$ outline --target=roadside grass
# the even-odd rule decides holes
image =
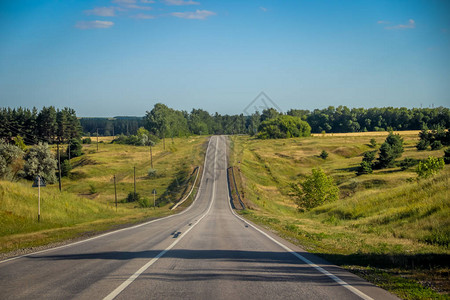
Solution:
[[[232,137],[232,151],[229,164],[238,166],[243,195],[249,209],[240,212],[251,220],[278,231],[280,235],[329,260],[359,274],[405,299],[448,298],[450,287],[449,281],[450,252],[448,247],[450,236],[449,165],[433,178],[417,181],[413,167],[403,171],[398,167],[382,170],[375,170],[373,174],[359,176],[355,173],[365,151],[377,150],[388,134],[372,134],[360,133],[348,135],[317,135],[309,138],[263,141],[243,136]],[[340,200],[320,206],[308,212],[300,213],[290,195],[289,183],[303,180],[313,167],[320,167],[335,180],[341,191]],[[417,151],[414,146],[418,141],[417,132],[400,133],[405,141],[405,151],[399,161],[407,157],[421,159],[430,155],[442,157],[444,151]],[[330,154],[326,160],[319,157],[323,149]],[[374,137],[379,145],[371,149],[369,142]]]
[[[17,182],[0,181],[0,252],[2,253],[26,247],[34,247],[78,237],[114,228],[121,224],[131,224],[153,218],[171,214],[169,207],[183,196],[190,175],[196,166],[200,165],[204,159],[207,137],[198,137],[176,138],[166,141],[166,151],[160,143],[153,147],[153,168],[157,170],[156,176],[149,177],[150,161],[149,147],[142,147],[100,143],[98,153],[94,144],[83,145],[83,156],[71,159],[72,170],[69,176],[62,179],[62,192],[59,192],[58,183],[41,188],[41,222],[37,222],[38,201],[37,188],[31,188],[32,182],[24,180]],[[125,203],[126,196],[133,191],[133,166],[136,166],[136,192],[150,204],[150,208],[142,208],[138,202]],[[156,189],[160,205],[153,209],[152,189]],[[118,205],[116,212],[113,178],[116,174]]]

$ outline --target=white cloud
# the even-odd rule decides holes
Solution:
[[[112,3],[125,4],[132,4],[136,3],[136,0],[113,0]]]
[[[152,8],[148,6],[142,6],[134,4],[128,4],[123,7],[125,7],[129,9],[146,10],[151,10]]]
[[[216,15],[216,13],[211,11],[203,10],[197,10],[194,12],[177,12],[171,13],[171,15],[179,18],[190,19],[194,19],[201,20],[206,19],[206,18],[211,16]]]
[[[381,20],[376,23],[381,24],[389,24],[390,22],[391,21]]]
[[[268,9],[264,7],[261,6],[259,7],[261,11],[266,12],[268,11]]]
[[[399,30],[406,29],[414,29],[416,25],[415,26],[415,21],[413,19],[409,19],[408,23],[406,24],[401,24],[393,26],[385,27],[385,29],[390,30],[394,30],[401,29]]]
[[[83,12],[87,15],[93,15],[106,17],[110,17],[115,16],[115,8],[113,7],[96,7],[91,10],[86,10]]]
[[[113,26],[114,24],[113,22],[109,21],[104,21],[96,20],[94,21],[78,21],[75,26],[76,28],[83,29],[104,28],[109,28]]]
[[[167,5],[173,5],[177,6],[188,5],[199,5],[200,3],[195,1],[189,0],[186,1],[182,0],[163,0],[161,1]]]
[[[140,19],[152,19],[156,18],[156,16],[147,14],[138,14],[134,16],[133,17],[133,18]]]

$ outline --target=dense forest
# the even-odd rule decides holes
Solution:
[[[102,136],[111,136],[123,134],[126,135],[135,134],[139,128],[144,126],[144,119],[141,117],[124,117],[118,116],[111,118],[80,118],[80,123],[83,129],[83,133],[88,136],[96,136],[98,129],[98,134]]]
[[[31,145],[41,142],[53,143],[58,142],[66,142],[73,139],[80,139],[82,132],[82,128],[74,110],[70,108],[56,109],[52,106],[48,107],[43,107],[40,112],[35,108],[31,109],[21,108],[14,109],[8,108],[4,108],[0,109],[0,139],[11,143],[15,137],[20,136],[26,144]]]
[[[71,108],[57,109],[51,106],[42,108],[42,110],[21,108],[14,109],[8,108],[0,109],[0,139],[8,141],[19,135],[23,138],[26,144],[35,144],[39,141],[51,143],[62,142],[81,137],[81,134],[94,136],[98,133],[103,136],[112,135],[134,135],[140,127],[144,127],[151,133],[161,138],[168,137],[185,136],[195,134],[246,134],[255,135],[261,130],[262,122],[284,115],[298,117],[310,125],[312,134],[324,132],[330,133],[397,130],[417,130],[438,128],[450,128],[450,109],[445,107],[431,108],[415,108],[411,109],[387,107],[383,108],[356,108],[350,109],[344,106],[330,107],[323,109],[307,110],[291,109],[284,114],[272,108],[265,109],[247,116],[243,114],[235,115],[229,115],[211,114],[201,109],[194,109],[190,112],[172,109],[158,102],[144,117],[85,118],[77,118],[75,111]]]
[[[116,134],[136,134],[137,129],[143,126],[151,132],[160,137],[182,136],[192,134],[248,134],[253,135],[259,132],[261,123],[267,120],[275,118],[283,114],[272,108],[265,109],[261,112],[256,112],[248,116],[242,114],[236,115],[229,115],[211,114],[201,109],[194,109],[190,112],[174,110],[163,104],[159,103],[142,118],[116,118],[112,119],[100,118],[82,118],[81,122],[84,132],[95,133],[99,127],[99,134],[104,135],[112,134],[113,127]],[[434,108],[415,108],[411,109],[387,107],[383,108],[356,108],[350,109],[344,106],[333,107],[331,106],[325,109],[306,110],[290,109],[285,115],[299,117],[310,125],[312,133],[320,133],[324,131],[329,133],[375,131],[398,130],[415,130],[430,129],[438,127],[449,128],[450,124],[450,109],[442,107]]]

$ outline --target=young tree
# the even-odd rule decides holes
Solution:
[[[82,145],[80,140],[78,139],[73,139],[69,141],[69,144],[66,151],[66,154],[71,158],[77,157],[82,155]]]
[[[358,167],[357,175],[370,174],[373,172],[373,162],[375,158],[376,151],[368,151],[366,152],[365,152],[361,163],[359,169]]]
[[[25,156],[25,162],[24,169],[26,177],[30,179],[34,179],[38,174],[47,182],[51,184],[55,182],[56,178],[55,171],[57,167],[57,162],[46,143],[40,143],[32,147]]]
[[[316,207],[326,202],[336,201],[339,197],[339,189],[334,182],[332,178],[327,176],[322,169],[318,168],[316,169],[312,169],[312,174],[306,178],[306,180],[300,183],[301,188],[296,184],[291,184],[295,198],[295,201],[298,206],[298,210],[308,210],[312,208]]]
[[[444,168],[445,163],[443,158],[438,158],[430,156],[425,160],[420,162],[419,163],[416,169],[416,173],[417,173],[419,178],[427,178],[434,175]]]
[[[328,156],[329,155],[327,151],[323,150],[320,155],[321,158],[325,160]]]
[[[391,132],[388,136],[385,141],[380,148],[379,152],[378,165],[379,168],[383,168],[392,167],[396,159],[402,156],[403,150],[403,139],[398,134],[394,134]]]
[[[23,155],[24,153],[19,147],[5,143],[0,139],[0,178],[11,180],[15,179],[18,173],[23,167]]]

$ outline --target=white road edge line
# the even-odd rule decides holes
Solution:
[[[81,244],[97,239],[117,233],[137,228],[148,225],[152,223],[160,221],[177,216],[181,215],[187,212],[192,208],[193,204],[197,198],[196,196],[192,204],[185,210],[179,213],[160,218],[147,222],[130,227],[125,228],[113,231],[103,234],[90,238],[81,241],[75,242],[60,246],[39,251],[17,256],[7,259],[0,261],[0,264],[16,260],[21,258],[53,251],[69,247]],[[205,159],[203,168],[202,177],[203,178],[205,173],[206,155],[208,153],[205,153]],[[201,182],[197,194],[197,196],[200,192],[201,186]],[[208,149],[212,139],[210,138],[207,149]]]
[[[227,196],[230,210],[234,215],[236,217],[256,230],[275,243],[299,259],[304,262],[318,271],[334,280],[337,283],[363,299],[368,300],[374,300],[374,299],[347,283],[335,275],[332,274],[323,268],[314,263],[283,244],[272,237],[246,220],[240,216],[233,210],[231,206],[231,202],[228,194]]]
[[[102,300],[111,300],[115,298],[136,279],[160,258],[164,255],[170,250],[187,234],[209,213],[213,204],[215,198],[215,194],[216,180],[214,179],[212,191],[212,198],[209,206],[206,212],[190,227],[178,238],[164,250],[155,257],[149,261],[132,275],[120,285],[113,291]],[[213,175],[215,174],[217,157],[218,142],[216,142],[215,156],[214,159]],[[204,179],[202,176],[202,183]],[[218,137],[216,140],[219,141]],[[197,199],[199,192],[196,197]],[[206,165],[206,158],[205,163]]]

